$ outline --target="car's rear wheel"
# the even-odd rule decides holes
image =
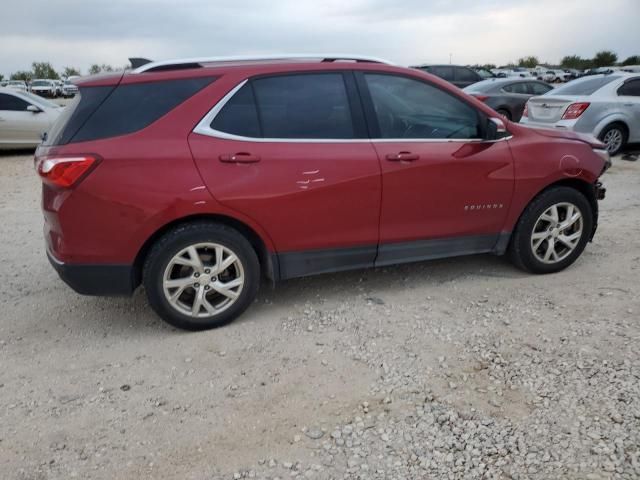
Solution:
[[[176,327],[189,330],[200,330],[218,327],[229,323],[239,316],[254,300],[258,290],[260,278],[260,267],[256,253],[247,239],[237,231],[225,225],[206,222],[199,222],[180,226],[163,236],[152,248],[148,255],[143,268],[143,283],[151,306],[162,319]]]
[[[575,189],[567,187],[553,187],[543,192],[528,205],[518,222],[510,244],[510,255],[513,262],[520,268],[535,273],[553,273],[564,269],[576,261],[584,249],[591,235],[593,223],[593,214],[591,205],[582,193]]]
[[[628,133],[625,127],[619,123],[613,123],[604,128],[598,137],[606,146],[606,148],[610,155],[613,156],[619,153],[621,149],[625,146],[628,138]]]

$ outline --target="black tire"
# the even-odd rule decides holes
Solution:
[[[178,328],[192,331],[216,328],[228,324],[242,314],[254,300],[257,294],[260,282],[260,267],[257,255],[250,243],[244,236],[234,229],[222,224],[211,222],[195,222],[179,226],[162,236],[153,246],[146,257],[143,268],[143,284],[151,307],[164,321]],[[172,258],[182,250],[190,246],[207,242],[219,244],[233,251],[241,263],[244,276],[244,283],[239,295],[227,309],[213,315],[197,318],[183,313],[171,305],[165,295],[163,285],[164,272]]]
[[[619,132],[621,136],[622,140],[619,146],[616,148],[611,149],[607,148],[608,151],[611,156],[615,156],[625,147],[628,140],[628,131],[625,125],[621,123],[613,123],[608,125],[600,132],[599,139],[604,142],[605,137],[611,132],[615,130]]]
[[[544,191],[532,200],[522,214],[517,224],[509,246],[509,255],[513,263],[519,268],[529,272],[541,274],[554,273],[562,270],[573,264],[583,251],[590,238],[593,226],[593,213],[591,205],[585,196],[576,189],[568,187],[553,187]],[[532,244],[532,236],[538,220],[544,212],[552,206],[561,203],[571,204],[580,211],[582,218],[582,233],[573,251],[564,258],[554,263],[545,263],[537,258],[534,252]]]
[[[497,112],[498,113],[503,116],[508,120],[510,121],[512,120],[512,116],[510,112],[508,110],[504,109],[498,109]]]

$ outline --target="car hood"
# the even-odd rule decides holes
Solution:
[[[592,148],[605,149],[605,145],[593,135],[585,134],[572,131],[555,128],[537,128],[524,125],[529,129],[534,131],[538,134],[546,137],[567,139],[579,141],[589,144]]]

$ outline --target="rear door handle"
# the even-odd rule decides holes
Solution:
[[[635,105],[632,103],[625,103],[624,106],[629,107],[631,107]]]
[[[219,161],[226,163],[256,163],[260,161],[260,157],[246,152],[240,152],[233,154],[223,154],[219,156]]]
[[[409,162],[418,160],[420,158],[418,154],[414,154],[410,152],[398,152],[400,153],[389,154],[385,156],[388,161],[407,161]]]

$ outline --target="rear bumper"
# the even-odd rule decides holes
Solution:
[[[134,270],[132,265],[115,265],[109,264],[99,265],[77,264],[67,264],[60,261],[47,252],[48,259],[55,270],[63,281],[79,294],[88,295],[113,296],[131,295],[135,288],[134,277]]]

